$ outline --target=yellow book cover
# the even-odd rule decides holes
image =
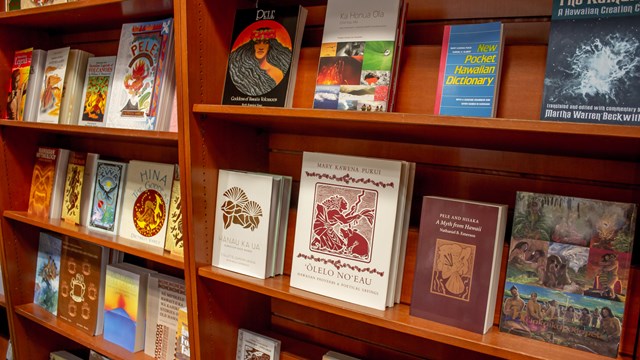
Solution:
[[[62,211],[62,219],[67,222],[74,224],[80,224],[80,207],[84,175],[86,160],[86,153],[78,152],[70,152],[65,183]]]

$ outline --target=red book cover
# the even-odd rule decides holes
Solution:
[[[7,100],[7,110],[6,119],[23,121],[23,115],[27,92],[27,86],[30,70],[32,58],[32,54],[33,48],[21,50],[15,52],[14,61],[10,78],[10,84]]]
[[[415,274],[410,312],[412,315],[479,333],[484,333],[492,326],[495,307],[506,221],[507,205],[502,205],[436,197],[424,197],[423,202]]]

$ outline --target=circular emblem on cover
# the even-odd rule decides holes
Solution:
[[[136,229],[142,236],[151,237],[159,233],[166,219],[166,205],[162,197],[158,191],[152,189],[148,189],[141,193],[136,200],[133,209],[133,218]]]

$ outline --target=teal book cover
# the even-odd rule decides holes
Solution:
[[[46,233],[40,233],[36,267],[36,277],[34,293],[34,303],[44,308],[48,311],[55,315],[57,314],[58,302],[59,283],[61,246],[62,240],[54,235]]]

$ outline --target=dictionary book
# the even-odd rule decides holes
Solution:
[[[437,90],[434,110],[435,114],[446,115],[488,117],[495,117],[499,87],[503,41],[503,25],[497,21],[489,23],[460,25],[446,25],[444,31]]]
[[[640,7],[637,3],[610,1],[604,2],[585,2],[554,0],[547,56],[542,107],[540,118],[546,120],[607,124],[632,125],[640,125],[640,114],[637,100],[640,96],[640,31]]]

